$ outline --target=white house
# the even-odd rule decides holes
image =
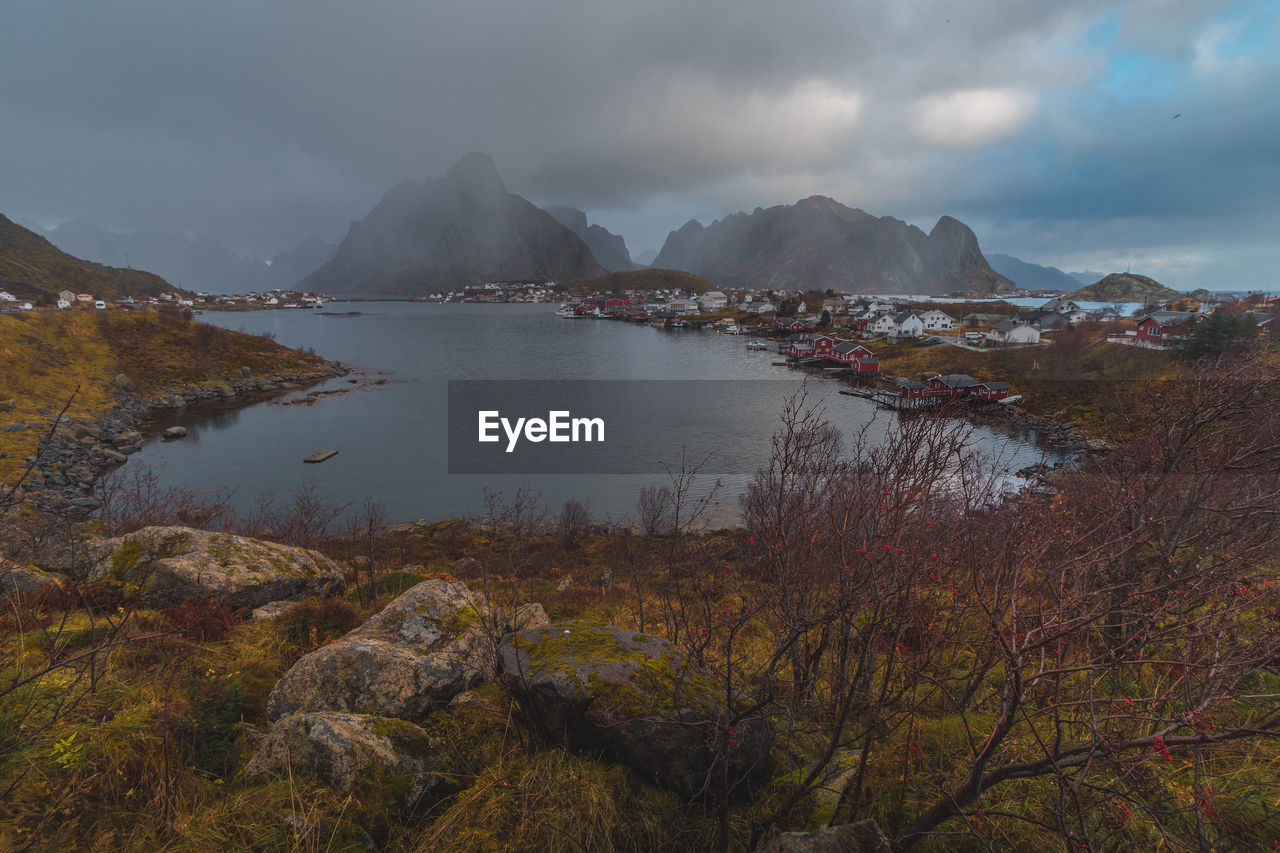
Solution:
[[[1041,333],[1039,329],[1029,324],[1012,319],[1006,319],[992,326],[987,336],[988,341],[1006,345],[1019,345],[1036,344],[1040,342]]]
[[[667,310],[673,313],[680,314],[691,314],[698,313],[700,309],[698,303],[692,299],[678,298],[673,298],[668,300],[667,305]]]
[[[8,292],[0,290],[0,301],[11,302],[17,302],[16,297]]]
[[[923,323],[925,331],[949,331],[954,328],[956,322],[954,318],[944,312],[934,309],[925,312],[919,316]]]
[[[917,338],[923,335],[925,330],[925,325],[919,314],[912,311],[903,311],[893,317],[895,327],[890,336],[904,339],[911,338]]]
[[[69,306],[73,304],[77,301],[77,297],[74,292],[67,290],[63,290],[58,295],[58,300],[67,302]]]
[[[874,334],[891,335],[897,328],[894,317],[892,314],[876,314],[874,319],[869,321],[866,330]]]
[[[1077,303],[1065,297],[1059,297],[1051,300],[1040,306],[1040,310],[1054,312],[1067,318],[1068,323],[1075,324],[1085,321],[1088,317],[1088,313]]]
[[[702,310],[707,312],[721,310],[727,306],[728,302],[727,296],[723,292],[716,290],[712,290],[703,294],[700,300]]]
[[[770,300],[764,300],[759,302],[753,302],[745,306],[745,310],[753,314],[762,314],[776,311],[776,306]]]
[[[66,310],[71,308],[72,303],[65,299],[60,298],[57,302],[57,308],[60,310]]]

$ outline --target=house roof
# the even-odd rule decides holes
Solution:
[[[903,378],[897,378],[894,381],[897,386],[901,388],[905,388],[911,390],[922,390],[928,387],[926,383],[914,380]]]
[[[895,324],[900,325],[913,317],[917,316],[917,312],[910,310],[905,310],[893,315],[893,320]]]
[[[848,341],[844,341],[835,345],[833,349],[834,352],[842,354],[846,354],[862,347],[855,342]]]
[[[991,381],[989,382],[982,382],[977,384],[990,390],[1010,390],[1012,387],[1009,383],[1000,381]]]
[[[970,376],[965,374],[951,374],[949,375],[938,375],[933,378],[939,380],[950,388],[966,388],[975,386],[980,384],[977,380]]]
[[[1010,318],[1001,321],[991,326],[992,331],[1006,333],[1020,326],[1026,326],[1029,328],[1034,328],[1030,324]]]
[[[1155,311],[1145,316],[1137,322],[1142,323],[1149,319],[1153,320],[1160,326],[1178,325],[1195,316],[1196,312],[1164,311]]]

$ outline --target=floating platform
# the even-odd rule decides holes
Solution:
[[[337,455],[339,451],[335,450],[324,450],[311,455],[304,458],[303,463],[316,464],[321,463]]]

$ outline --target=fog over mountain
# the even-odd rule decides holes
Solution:
[[[598,262],[610,272],[632,270],[640,268],[640,264],[633,262],[622,236],[614,234],[598,224],[588,224],[587,216],[585,212],[571,208],[553,206],[544,209],[585,241]]]
[[[315,236],[334,243],[397,182],[442,173],[466,151],[483,150],[500,162],[505,180],[530,202],[581,210],[636,249],[659,246],[678,225],[822,194],[930,230],[942,210],[971,227],[983,244],[1063,270],[1139,270],[1174,286],[1267,287],[1280,263],[1280,196],[1273,191],[1279,171],[1280,5],[1253,0],[1069,0],[1063,3],[981,0],[961,6],[939,0],[631,2],[553,3],[219,3],[143,6],[131,0],[8,3],[0,33],[0,157],[0,211],[49,228],[83,217],[112,232],[198,235],[244,258],[272,258]]]
[[[64,251],[77,257],[111,266],[152,271],[179,287],[192,291],[214,293],[238,293],[292,288],[331,257],[336,247],[318,238],[310,238],[293,250],[278,255],[269,262],[258,258],[243,258],[217,241],[154,230],[125,234],[113,232],[82,218],[66,222],[51,230],[38,232]]]
[[[586,243],[552,216],[519,196],[509,193],[490,156],[473,151],[454,164],[443,178],[404,182],[392,188],[365,218],[353,223],[333,258],[303,282],[309,289],[341,293],[391,293],[458,288],[491,280],[568,280],[601,275],[608,271],[595,260]]]

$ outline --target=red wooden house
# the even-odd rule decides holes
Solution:
[[[1011,391],[1011,386],[1004,382],[995,381],[991,382],[980,382],[975,386],[970,389],[970,394],[977,399],[990,400],[999,400],[1008,397]]]
[[[1161,346],[1185,338],[1187,333],[1186,322],[1196,315],[1191,312],[1157,311],[1142,317],[1137,323],[1136,332],[1137,341],[1141,344]]]
[[[899,396],[906,398],[921,398],[925,396],[930,386],[923,382],[901,378],[894,381],[899,390]]]
[[[800,320],[796,318],[777,318],[774,325],[774,331],[782,333],[797,333],[806,331],[808,327]]]
[[[950,375],[938,375],[929,380],[928,393],[934,396],[948,396],[957,397],[966,395],[980,383],[972,377],[964,374],[952,374]]]
[[[788,356],[800,358],[825,358],[832,359],[835,342],[831,337],[824,335],[810,335],[791,341],[788,347]]]
[[[855,342],[845,341],[836,344],[833,349],[831,358],[836,362],[848,365],[860,374],[868,374],[877,373],[879,369],[879,361],[868,348]]]

